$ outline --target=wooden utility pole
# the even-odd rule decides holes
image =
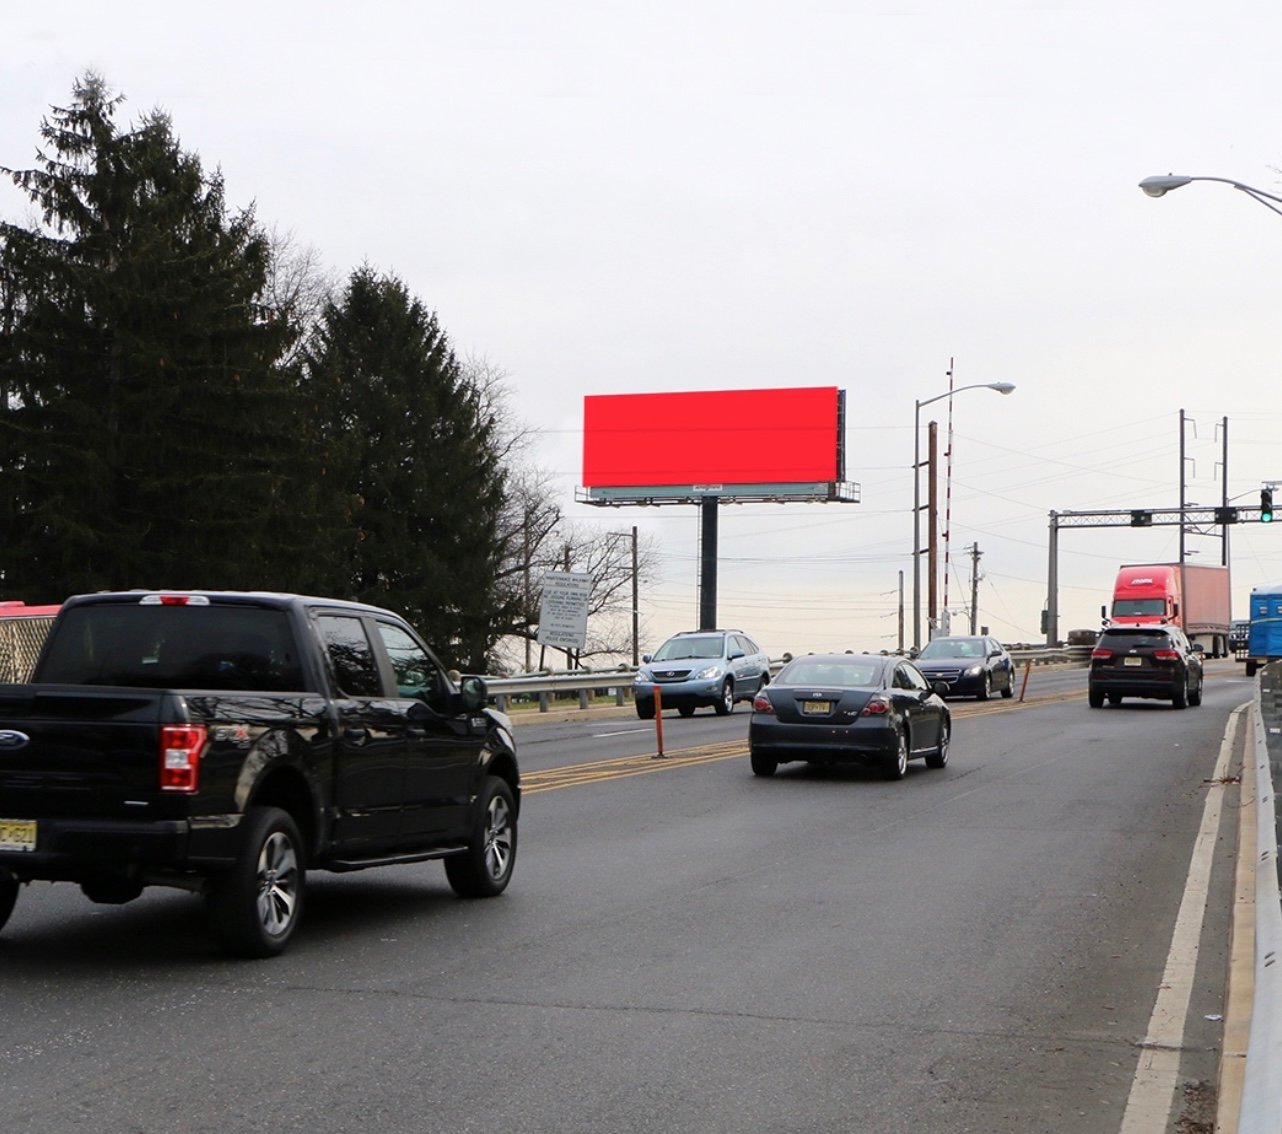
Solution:
[[[900,570],[898,574],[898,651],[902,654],[905,649],[905,636],[904,571]]]
[[[927,642],[933,638],[937,629],[938,609],[938,521],[937,448],[937,422],[931,421],[928,426],[928,502],[927,506],[928,526],[928,569]]]
[[[978,593],[979,571],[979,560],[982,554],[976,541],[969,550],[972,558],[970,620],[970,634],[974,635],[978,633]]]

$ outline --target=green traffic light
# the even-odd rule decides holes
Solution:
[[[1260,521],[1263,523],[1271,523],[1273,520],[1273,493],[1271,488],[1263,488],[1260,494]]]

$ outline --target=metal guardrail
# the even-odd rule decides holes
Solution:
[[[590,708],[592,694],[598,691],[614,691],[615,703],[621,705],[626,704],[626,693],[631,689],[634,671],[629,667],[607,671],[582,670],[526,674],[513,677],[484,677],[489,694],[500,710],[506,710],[508,698],[514,695],[537,695],[540,713],[550,711],[552,695],[563,692],[578,693],[579,709]]]
[[[579,708],[586,709],[591,706],[593,694],[601,692],[613,693],[614,703],[621,706],[628,703],[636,671],[631,665],[623,665],[604,670],[581,670],[542,671],[508,677],[484,676],[488,691],[500,710],[506,710],[509,698],[516,696],[532,696],[537,698],[540,713],[550,711],[554,697],[561,693],[576,693]],[[1068,646],[1058,648],[1042,647],[1014,648],[1009,651],[1017,666],[1055,664],[1087,664],[1092,646]],[[771,671],[775,674],[792,656],[785,655],[780,659],[770,661]]]

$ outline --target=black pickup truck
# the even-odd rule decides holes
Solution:
[[[77,596],[66,601],[51,628],[29,684],[0,685],[0,928],[12,913],[20,885],[34,880],[73,881],[94,902],[132,901],[148,885],[173,886],[204,894],[214,934],[233,954],[262,957],[283,951],[300,922],[307,869],[341,871],[442,858],[450,887],[462,897],[492,897],[507,888],[516,855],[520,781],[511,721],[490,707],[481,678],[454,679],[404,619],[384,609],[341,600],[263,593],[138,591]]]

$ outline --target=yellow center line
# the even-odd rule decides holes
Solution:
[[[614,758],[561,766],[522,774],[522,795],[530,795],[564,788],[639,776],[661,771],[748,756],[747,739],[699,746],[671,751],[661,758],[651,754]],[[951,706],[951,715],[962,717],[1012,711],[1037,705],[1084,698],[1084,690],[1042,696],[1023,702],[1014,699],[985,703]]]
[[[662,759],[650,754],[564,766],[523,774],[522,779],[522,794],[526,795],[589,783],[637,776],[674,768],[746,756],[748,752],[746,741],[734,741],[689,748],[667,753]]]

